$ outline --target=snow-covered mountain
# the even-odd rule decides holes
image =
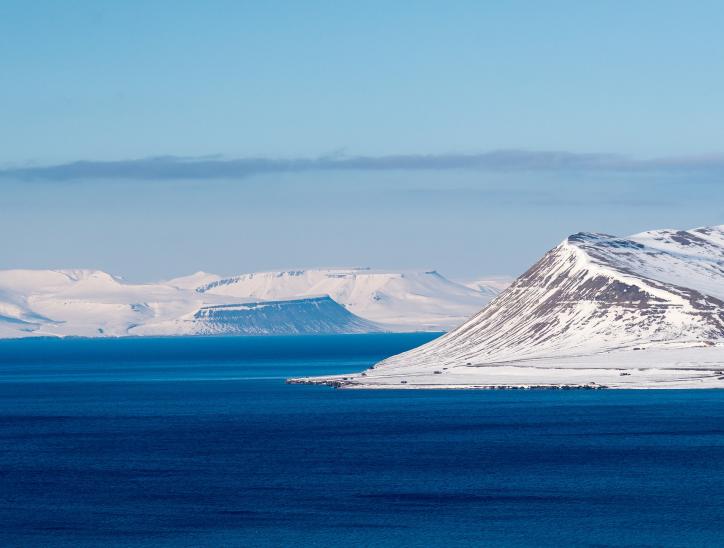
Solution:
[[[208,283],[220,277],[201,273],[159,284],[129,284],[102,271],[86,270],[64,270],[52,271],[13,270],[0,272],[0,337],[41,336],[75,336],[96,337],[100,336],[181,335],[353,333],[381,331],[380,327],[369,321],[359,318],[328,298],[290,300],[282,302],[251,302],[247,299],[227,296],[207,295],[195,291],[196,282]]]
[[[363,386],[439,386],[461,387],[482,386],[578,385],[647,386],[657,381],[662,386],[724,386],[724,225],[683,231],[673,230],[651,231],[624,238],[602,234],[580,233],[571,236],[550,251],[485,308],[456,329],[426,345],[380,362],[375,368],[346,382]]]
[[[327,270],[250,274],[224,279],[216,275],[202,272],[158,283],[132,284],[99,270],[0,270],[0,338],[31,336],[82,336],[86,337],[135,335],[324,333],[412,330],[444,330],[462,322],[464,318],[490,299],[487,295],[446,279],[434,272],[420,273],[382,273],[365,270]]]
[[[222,276],[220,276],[202,271],[198,271],[195,273],[190,275],[174,278],[161,283],[163,283],[170,286],[184,289],[190,289],[194,290],[197,288],[216,281],[220,280]]]
[[[320,269],[254,273],[213,281],[197,288],[199,293],[259,300],[275,300],[322,295],[328,295],[356,315],[385,326],[390,330],[446,331],[459,325],[474,312],[489,302],[497,292],[496,287],[471,288],[449,280],[435,271],[413,272],[389,272],[357,268],[353,269]]]
[[[5,337],[26,336],[126,336],[134,327],[152,320],[170,319],[194,312],[206,304],[206,300],[195,292],[163,284],[129,284],[118,278],[99,270],[0,270],[0,306],[3,310],[0,314],[15,324],[6,326],[0,334]]]

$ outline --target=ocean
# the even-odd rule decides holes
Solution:
[[[285,377],[359,371],[377,360],[431,340],[431,334],[341,336],[0,341],[0,546],[722,546],[724,540],[724,391],[494,391],[336,390],[326,387],[284,384]]]

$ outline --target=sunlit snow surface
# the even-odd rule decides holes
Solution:
[[[356,333],[386,331],[446,331],[459,325],[498,293],[498,285],[473,288],[449,280],[434,271],[401,273],[373,271],[368,269],[320,269],[256,273],[227,278],[202,272],[158,283],[133,284],[98,270],[0,270],[0,338],[36,336],[80,336],[85,337],[171,335],[238,335],[338,333]]]
[[[385,360],[360,375],[329,379],[332,384],[360,388],[407,388],[582,387],[640,388],[647,387],[724,387],[724,225],[683,231],[669,230],[651,231],[626,238],[578,232],[550,251],[486,307],[460,327],[426,345]]]

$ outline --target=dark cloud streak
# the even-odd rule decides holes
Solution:
[[[261,174],[333,171],[426,171],[469,170],[473,171],[579,173],[593,172],[648,173],[688,173],[697,172],[724,176],[724,156],[694,157],[669,157],[646,160],[638,160],[616,154],[586,154],[567,152],[504,150],[473,154],[359,156],[328,156],[290,159],[258,158],[225,159],[218,157],[185,157],[169,156],[117,161],[81,161],[49,166],[32,166],[0,169],[0,178],[28,180],[61,181],[119,179],[124,180],[241,179]]]

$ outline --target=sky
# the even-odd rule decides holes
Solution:
[[[223,274],[317,266],[366,266],[389,269],[434,268],[453,278],[466,279],[495,274],[518,274],[567,235],[583,230],[624,235],[653,228],[687,228],[724,222],[724,3],[669,1],[544,2],[414,1],[406,2],[185,2],[3,1],[0,10],[0,268],[100,268],[136,281],[160,279],[202,270]]]

